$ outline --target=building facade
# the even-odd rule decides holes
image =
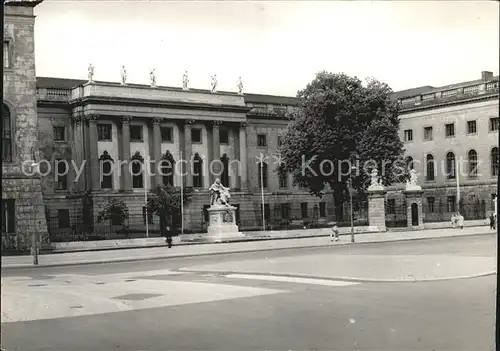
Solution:
[[[33,242],[41,242],[44,247],[48,247],[49,243],[41,187],[40,177],[32,176],[33,171],[23,172],[22,167],[23,162],[30,167],[36,150],[38,127],[34,41],[34,7],[42,1],[5,1],[4,8],[3,76],[2,133],[2,251],[14,251],[25,250],[31,247]]]

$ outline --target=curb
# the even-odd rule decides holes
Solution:
[[[491,231],[486,233],[478,233],[457,235],[417,238],[404,238],[391,240],[387,240],[363,242],[357,242],[353,243],[349,242],[341,244],[333,244],[329,242],[319,245],[301,246],[289,247],[267,248],[260,248],[247,250],[243,249],[220,252],[192,253],[182,254],[177,254],[130,258],[104,259],[99,260],[82,262],[60,263],[44,264],[42,263],[36,266],[32,264],[6,265],[2,262],[2,271],[8,271],[26,269],[48,268],[59,267],[66,267],[86,265],[108,264],[117,263],[136,262],[153,260],[198,257],[229,254],[250,253],[254,252],[271,251],[294,250],[309,248],[337,247],[385,243],[409,241],[427,240],[431,240],[448,238],[465,237],[483,235],[491,235]],[[286,238],[291,240],[296,239],[304,239],[305,237],[300,238]],[[252,240],[255,241],[262,241],[260,240]]]
[[[244,275],[265,276],[269,276],[294,278],[312,279],[330,281],[340,281],[358,283],[405,283],[428,282],[434,282],[454,280],[465,279],[471,279],[489,276],[498,274],[495,271],[465,276],[460,276],[437,278],[416,279],[412,280],[394,279],[380,279],[360,278],[356,278],[340,276],[319,276],[299,274],[277,273],[253,272],[225,271],[208,271],[192,269],[185,269],[181,268],[171,271],[186,273],[209,274],[217,274],[222,276],[226,276],[234,274]]]

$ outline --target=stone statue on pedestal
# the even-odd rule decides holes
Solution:
[[[188,72],[189,71],[185,70],[183,76],[183,90],[188,90],[189,79],[188,78]]]
[[[217,77],[215,73],[211,78],[211,92],[215,92],[217,88]]]
[[[368,186],[368,190],[383,190],[384,188],[382,182],[382,181],[378,175],[378,171],[377,169],[373,169],[371,172],[371,182],[369,188]]]
[[[211,200],[210,202],[211,206],[215,206],[219,205],[230,206],[229,201],[230,197],[229,188],[225,187],[221,184],[220,179],[217,178],[214,183],[210,186],[209,190],[211,195]]]
[[[155,87],[156,86],[156,82],[155,69],[152,69],[150,72],[150,82],[152,87]]]
[[[406,190],[420,190],[421,188],[421,187],[417,185],[417,172],[413,169],[409,171],[410,175],[410,179],[406,181]]]
[[[122,81],[121,84],[124,85],[126,84],[127,77],[127,73],[126,69],[124,65],[122,65],[121,73],[121,77]]]
[[[237,83],[238,91],[239,94],[243,94],[243,84],[241,76],[238,79]]]
[[[91,62],[88,67],[88,76],[89,82],[93,82],[94,71],[94,67]]]

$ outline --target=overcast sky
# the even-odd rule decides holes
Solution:
[[[87,69],[90,62],[95,66],[95,80],[120,81],[120,67],[125,64],[128,72],[128,82],[149,84],[149,70],[156,68],[158,85],[182,86],[182,74],[186,68],[189,73],[190,87],[210,89],[210,75],[217,73],[220,90],[236,91],[236,80],[241,74],[245,92],[295,96],[320,70],[346,73],[363,79],[370,76],[386,82],[396,91],[424,85],[436,86],[480,78],[480,71],[488,70],[498,74],[499,58],[499,6],[497,2],[395,1],[366,2],[258,1],[181,2],[177,1],[78,1],[46,0],[36,7],[36,66],[38,76],[87,79]]]

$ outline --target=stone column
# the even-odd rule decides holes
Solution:
[[[423,205],[423,190],[419,190],[415,189],[416,190],[404,190],[403,193],[405,194],[407,206],[407,227],[415,229],[424,229],[423,218],[423,211],[422,213]],[[413,225],[413,208],[416,208],[417,212],[417,222]]]
[[[385,222],[385,200],[386,190],[382,189],[372,190],[368,189],[368,217],[370,230],[381,232],[385,232],[387,230]]]
[[[122,153],[121,160],[122,164],[121,169],[122,186],[124,191],[132,191],[132,182],[131,173],[129,167],[131,159],[130,150],[130,126],[131,116],[122,116]]]
[[[193,187],[192,170],[192,152],[191,129],[192,125],[194,122],[194,120],[186,120],[184,127],[184,153],[183,158],[186,162],[183,167],[183,171],[185,182],[185,187],[191,188]]]
[[[154,175],[155,173],[154,180],[155,187],[162,184],[162,177],[161,173],[160,164],[162,158],[161,151],[161,132],[160,125],[161,119],[155,118],[153,121],[153,153],[155,168],[153,171]]]
[[[97,121],[99,117],[98,115],[88,115],[87,119],[89,123],[89,132],[90,150],[89,154],[90,158],[91,174],[91,191],[99,191],[101,188],[100,182],[101,176],[99,160],[98,147],[98,140]]]
[[[229,177],[230,187],[234,192],[234,189],[238,188],[239,184],[238,183],[238,175],[236,167],[237,163],[233,162],[240,156],[237,152],[238,148],[236,144],[236,136],[234,130],[234,128],[230,128],[229,131],[229,143],[232,148],[234,151],[234,159],[230,159],[228,167],[229,167]]]
[[[239,139],[240,161],[239,173],[240,177],[240,190],[244,191],[248,190],[247,173],[247,150],[246,127],[246,123],[241,123],[239,131]]]
[[[212,128],[212,155],[213,159],[210,161],[220,161],[221,156],[220,153],[220,141],[219,126],[223,123],[220,121],[214,121]],[[208,167],[209,175],[209,182],[212,183],[214,182],[216,178],[221,177],[211,173],[213,171],[219,173],[222,171],[221,162],[213,163],[213,167]]]

